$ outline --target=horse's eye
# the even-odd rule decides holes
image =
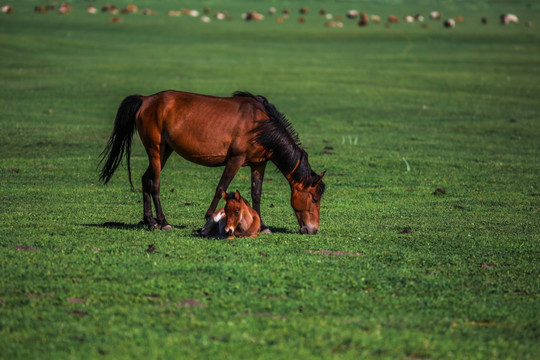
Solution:
[[[320,198],[317,198],[313,197],[312,200],[313,203],[318,203],[320,200]]]
[[[239,215],[239,210],[235,210],[234,213],[235,216]]]

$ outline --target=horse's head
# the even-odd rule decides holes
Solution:
[[[324,172],[319,175],[315,175],[312,181],[306,184],[298,183],[291,183],[291,205],[295,212],[300,228],[300,233],[305,234],[316,234],[319,228],[320,214],[320,203],[322,195],[324,191],[325,185],[322,181],[324,174]]]
[[[224,190],[222,193],[222,197],[226,203],[224,208],[226,216],[226,225],[224,229],[227,236],[232,237],[242,218],[242,209],[244,205],[244,201],[240,194],[238,190],[234,193],[227,194]]]

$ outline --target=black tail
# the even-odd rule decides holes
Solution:
[[[130,184],[133,189],[131,175],[130,162],[131,144],[136,125],[135,121],[137,112],[142,104],[142,98],[138,95],[132,95],[125,98],[118,109],[116,117],[113,131],[104,150],[100,155],[101,159],[99,165],[106,161],[101,171],[100,180],[107,184],[121,162],[122,158],[125,154]]]

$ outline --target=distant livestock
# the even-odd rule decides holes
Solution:
[[[125,10],[129,13],[136,13],[138,12],[138,8],[137,5],[131,4],[130,4],[126,6]]]
[[[264,18],[265,17],[261,14],[255,11],[251,11],[242,15],[242,18],[247,21],[255,20],[256,21],[262,21]]]
[[[518,23],[519,20],[517,16],[513,14],[504,14],[500,15],[500,22],[502,25],[506,25],[510,23]]]
[[[369,19],[366,13],[361,11],[360,18],[358,25],[361,26],[367,26],[369,23]]]
[[[348,12],[347,10],[346,17],[349,19],[354,19],[358,18],[360,14],[358,10],[349,10]],[[326,15],[326,12],[325,13]]]
[[[70,4],[68,3],[63,3],[59,6],[58,11],[58,13],[61,14],[67,14],[71,12],[72,8]]]
[[[374,24],[381,24],[381,17],[377,15],[369,15],[364,11],[351,9],[342,14],[334,15],[325,9],[320,9],[317,13],[325,19],[324,26],[329,27],[343,27],[342,19],[355,20],[358,26],[363,27],[368,26],[370,22]],[[121,22],[121,19],[116,17],[119,13],[124,15],[138,13],[144,15],[157,15],[156,11],[148,9],[140,9],[134,4],[129,4],[120,10],[116,5],[104,4],[101,8],[91,5],[85,7],[86,13],[95,14],[101,11],[115,16],[109,19],[110,22]],[[203,22],[209,22],[213,19],[220,20],[234,20],[226,11],[216,11],[208,7],[203,7],[201,11],[183,8],[179,10],[169,10],[165,15],[177,17],[183,15],[198,18]],[[69,14],[73,8],[73,1],[55,2],[51,1],[49,5],[34,5],[34,13],[45,13],[52,11],[62,14]],[[429,28],[428,23],[424,23],[424,17],[419,13],[412,15],[397,16],[393,14],[387,16],[384,26],[388,28],[400,22],[409,23],[420,22],[423,28]],[[465,22],[465,17],[459,16],[445,20],[441,12],[432,10],[429,14],[429,18],[433,20],[441,20],[443,26],[447,28],[454,28],[456,24]],[[279,13],[274,6],[267,9],[269,17],[278,14],[274,21],[281,24],[286,21],[291,13],[290,8],[285,8]],[[264,21],[264,15],[257,11],[251,11],[241,15],[244,21]],[[517,24],[519,20],[515,14],[505,13],[499,16],[500,24],[505,25],[513,23]],[[310,20],[308,7],[304,6],[299,8],[298,23],[302,24]],[[11,5],[0,5],[0,13],[10,13],[14,11]],[[480,18],[481,24],[487,25],[488,17],[484,16]],[[533,27],[533,22],[525,20],[524,25],[528,27]]]
[[[443,27],[450,28],[454,28],[455,26],[455,20],[453,19],[447,19],[449,20],[445,20],[443,24],[445,26]]]
[[[147,16],[157,15],[157,12],[153,10],[146,8],[144,9],[142,9],[141,12],[142,15],[149,15]]]
[[[2,13],[13,13],[13,11],[14,11],[12,7],[8,5],[2,5],[0,9]]]
[[[442,14],[440,12],[436,11],[432,11],[429,16],[430,16],[430,19],[437,20],[441,20],[442,18]]]
[[[108,12],[113,15],[118,14],[119,11],[117,7],[113,5],[111,5],[105,4],[107,5],[103,5],[101,9],[102,12]]]
[[[329,21],[325,23],[326,28],[327,27],[334,28],[341,28],[343,27],[343,23],[339,21]]]

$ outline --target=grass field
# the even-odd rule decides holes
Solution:
[[[38,1],[4,1],[16,11],[0,15],[0,291],[0,359],[187,359],[191,358],[272,359],[534,359],[540,357],[540,170],[540,5],[529,1],[295,1],[167,1],[136,3],[157,10],[156,16],[118,15],[123,23],[110,23],[111,14],[86,14],[89,3],[101,7],[105,2],[72,1],[73,11],[67,15],[33,13]],[[292,121],[316,171],[327,170],[319,234],[302,237],[289,202],[289,186],[284,177],[269,164],[263,189],[262,216],[273,232],[254,239],[212,240],[196,235],[223,169],[200,167],[173,155],[162,175],[162,203],[172,231],[149,231],[138,224],[142,217],[141,191],[131,191],[124,166],[106,187],[98,182],[97,160],[110,134],[117,107],[125,96],[136,93],[150,94],[167,88],[225,96],[238,89],[264,95]],[[352,8],[387,16],[441,11],[445,17],[465,16],[466,22],[446,30],[440,22],[381,24],[362,28],[344,17],[343,28],[329,28],[317,11],[322,8],[337,16]],[[168,10],[205,7],[228,11],[233,20],[204,23],[198,18],[166,16]],[[131,165],[136,185],[148,163],[139,140],[135,141]],[[243,168],[229,188],[249,195],[249,171]],[[265,13],[270,6],[291,8],[291,17],[281,24]],[[262,22],[242,22],[240,13],[256,9],[266,15]],[[521,22],[503,27],[498,23],[500,13],[515,13]],[[305,4],[310,10],[301,25],[297,9]]]

